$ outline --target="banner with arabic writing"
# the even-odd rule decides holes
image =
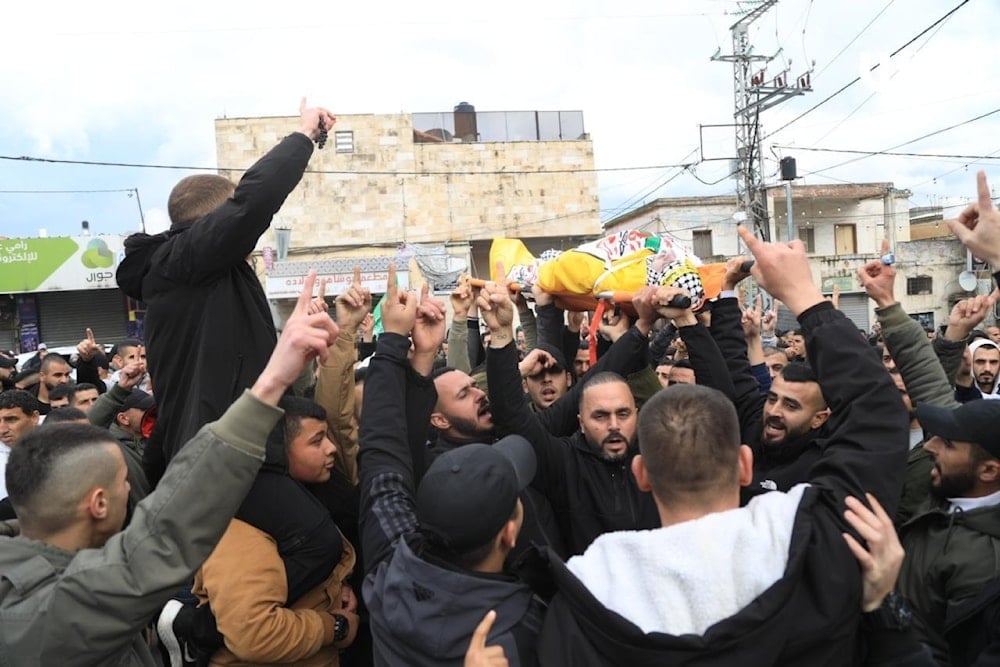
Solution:
[[[114,235],[104,235],[97,237],[69,237],[0,239],[0,293],[17,293],[55,291],[67,291],[116,288],[115,274],[118,264],[124,256],[123,248],[124,236]]]

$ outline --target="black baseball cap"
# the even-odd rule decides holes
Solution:
[[[421,531],[432,541],[455,553],[459,553],[485,545],[493,539],[512,515],[519,494],[533,480],[537,462],[531,445],[522,436],[510,435],[491,445],[471,444],[458,447],[439,456],[423,476],[416,497],[416,509]]]
[[[15,368],[17,364],[17,359],[8,357],[0,354],[0,368],[7,368],[5,369]]]
[[[994,457],[1000,458],[1000,400],[983,399],[971,401],[953,409],[925,404],[917,404],[916,409],[917,418],[925,432],[930,436],[937,436],[950,440],[976,443]]]
[[[153,396],[139,389],[133,389],[129,395],[125,400],[121,411],[125,411],[133,408],[141,410],[145,412],[155,404]]]

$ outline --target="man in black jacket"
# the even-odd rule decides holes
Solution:
[[[677,664],[696,665],[851,665],[858,638],[862,589],[858,566],[842,534],[853,530],[845,517],[845,498],[870,492],[891,514],[899,498],[908,440],[906,413],[886,371],[845,316],[826,302],[814,284],[802,243],[765,244],[740,227],[740,235],[757,260],[753,273],[758,282],[796,315],[806,333],[809,358],[832,409],[829,443],[805,483],[786,493],[766,493],[739,509],[739,487],[752,479],[753,453],[741,444],[737,413],[725,395],[706,387],[678,386],[663,390],[644,406],[639,425],[640,455],[631,464],[640,488],[653,491],[662,529],[602,535],[584,554],[565,563],[553,562],[560,591],[549,608],[539,645],[539,659],[545,665]],[[678,316],[676,309],[660,308],[665,318]],[[669,289],[658,301],[668,303]]]
[[[533,444],[538,460],[538,468],[533,486],[550,500],[563,538],[571,554],[581,554],[599,534],[616,530],[652,528],[659,524],[651,495],[639,490],[629,472],[629,464],[636,451],[634,443],[636,416],[635,402],[623,376],[646,366],[647,335],[656,316],[649,302],[649,293],[644,292],[634,301],[638,314],[635,325],[619,338],[597,365],[557,405],[571,397],[577,402],[580,429],[571,435],[560,437],[547,430],[525,401],[518,367],[512,327],[513,307],[507,287],[490,282],[484,287],[479,297],[481,315],[490,328],[491,340],[487,358],[487,371],[492,397],[492,411],[498,434],[520,434]],[[599,372],[605,368],[621,372],[618,376]],[[612,367],[609,357],[619,360]]]
[[[150,375],[155,378],[158,409],[157,431],[151,441],[163,447],[149,446],[144,461],[150,483],[155,485],[165,465],[202,425],[215,419],[260,375],[277,338],[268,302],[258,279],[246,259],[284,201],[302,177],[321,127],[331,128],[336,119],[324,108],[306,108],[304,98],[301,107],[301,126],[249,169],[236,188],[222,176],[200,175],[184,178],[172,191],[168,205],[172,228],[159,235],[132,234],[126,241],[126,255],[117,272],[117,282],[125,293],[146,303],[145,331]]]
[[[410,432],[412,426],[425,424],[437,398],[430,374],[437,349],[445,336],[443,307],[425,295],[419,301],[416,293],[398,292],[391,267],[387,297],[381,309],[385,331],[371,360],[366,381],[359,456],[362,550],[365,555],[366,576],[363,591],[370,614],[376,665],[462,666],[470,637],[483,616],[492,608],[498,613],[488,643],[502,646],[510,665],[535,665],[534,649],[543,607],[524,583],[504,570],[504,563],[515,544],[524,513],[518,494],[531,479],[531,449],[526,443],[507,441],[496,445],[468,444],[444,452],[427,468],[425,443]],[[411,360],[407,358],[411,330],[414,350]]]
[[[703,327],[691,313],[681,313],[676,321],[681,337],[686,341],[699,384],[718,389],[734,402],[741,427],[741,440],[752,448],[754,457],[753,480],[740,490],[743,504],[755,495],[773,490],[786,491],[806,480],[812,467],[821,457],[825,443],[824,427],[831,414],[821,386],[813,370],[806,363],[790,362],[777,373],[767,394],[763,396],[751,370],[741,321],[742,313],[734,293],[737,283],[748,275],[739,268],[747,258],[737,257],[729,260],[723,280],[723,291],[714,303],[711,328]]]

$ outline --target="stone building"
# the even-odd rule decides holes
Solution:
[[[261,239],[259,268],[269,296],[284,309],[304,273],[313,266],[339,284],[349,279],[353,265],[361,264],[367,287],[382,293],[389,261],[396,261],[402,276],[444,269],[431,281],[440,292],[447,290],[453,277],[464,270],[480,276],[489,274],[488,249],[494,236],[522,237],[532,251],[569,248],[600,233],[598,193],[592,142],[584,130],[581,111],[478,112],[465,103],[446,113],[340,115],[324,149],[315,151],[305,177],[283,206],[269,232]],[[298,125],[297,117],[227,118],[216,120],[217,157],[220,168],[246,168]],[[228,172],[235,181],[242,173]]]

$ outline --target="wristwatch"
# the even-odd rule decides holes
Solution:
[[[347,639],[350,629],[349,621],[344,616],[337,614],[332,614],[334,621],[334,633],[333,637],[334,643],[339,643]]]
[[[895,592],[890,592],[883,600],[879,608],[871,612],[864,613],[862,617],[865,624],[870,628],[877,629],[900,631],[905,631],[910,629],[912,622],[912,613],[905,599]]]

